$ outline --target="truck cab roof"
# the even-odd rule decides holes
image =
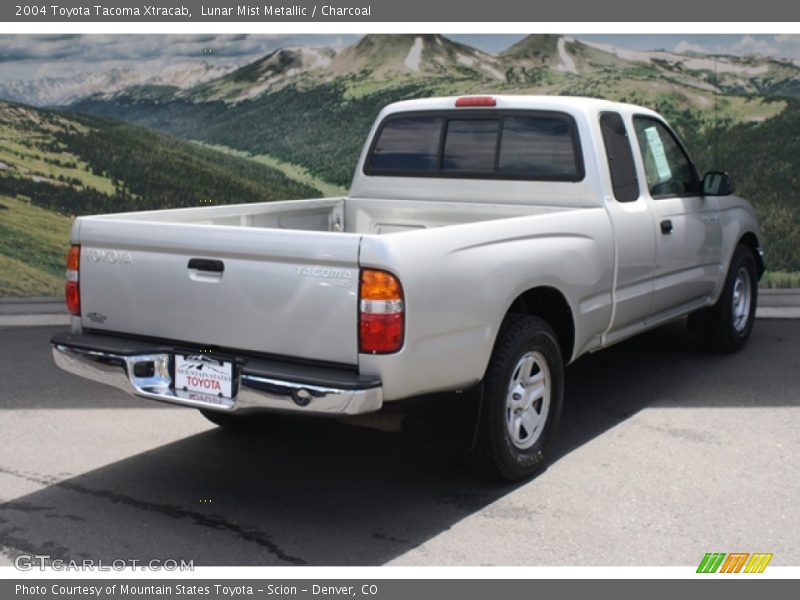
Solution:
[[[387,105],[381,112],[381,117],[391,114],[401,112],[478,109],[499,110],[546,110],[567,112],[574,115],[580,113],[591,115],[612,110],[624,114],[645,114],[658,117],[657,113],[649,108],[632,104],[588,97],[544,95],[512,95],[474,94],[476,95],[453,96],[417,99],[401,101]],[[476,98],[489,98],[495,101],[494,106],[469,106],[457,107],[456,102],[461,99],[473,99]]]

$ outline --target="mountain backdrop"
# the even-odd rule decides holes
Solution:
[[[12,263],[19,276],[0,276],[0,294],[52,293],[60,277],[68,216],[104,211],[284,198],[340,193],[347,185],[369,128],[381,107],[395,100],[424,96],[476,93],[523,93],[595,96],[647,105],[663,113],[681,133],[701,171],[722,167],[733,174],[740,193],[756,205],[764,227],[771,270],[800,271],[800,69],[793,61],[772,58],[629,50],[567,36],[529,35],[496,55],[435,35],[369,35],[342,49],[309,46],[279,49],[238,68],[217,67],[200,61],[192,67],[145,74],[118,70],[60,80],[0,81],[0,97],[15,101],[0,105],[0,274]],[[44,230],[51,234],[41,253],[18,249],[43,247]],[[42,227],[25,229],[20,223],[40,222]]]

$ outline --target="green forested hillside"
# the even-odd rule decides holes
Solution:
[[[254,162],[198,146],[157,131],[118,121],[83,115],[70,115],[7,103],[0,103],[0,159],[6,166],[0,173],[0,193],[28,195],[33,204],[71,215],[130,210],[260,201],[315,196],[318,190],[289,179],[279,171]]]
[[[714,143],[714,136],[710,134],[704,142],[695,139],[696,152],[701,158],[698,162],[701,167],[708,168],[718,165],[733,175],[738,194],[752,201],[758,211],[766,243],[768,266],[770,270],[785,271],[800,271],[800,101],[792,98],[781,114],[760,123],[740,123],[720,130],[718,143]]]
[[[23,105],[0,102],[0,295],[27,295],[60,294],[63,283],[64,255],[68,245],[71,216],[105,212],[259,201],[317,196],[319,191],[290,179],[279,171],[259,163],[216,151],[142,127],[108,119],[36,109]]]
[[[161,105],[156,109],[150,103],[128,103],[123,96],[115,104],[90,99],[71,105],[70,110],[101,115],[109,115],[168,132],[181,137],[229,147],[255,154],[271,154],[285,161],[303,166],[315,175],[338,185],[348,185],[356,162],[372,122],[383,106],[398,99],[433,95],[433,89],[423,82],[411,82],[352,99],[345,98],[348,89],[346,81],[338,81],[319,85],[309,89],[287,86],[274,92],[232,107],[222,101],[196,103],[186,100],[177,100]]]

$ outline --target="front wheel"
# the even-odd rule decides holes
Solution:
[[[499,335],[483,384],[483,395],[475,443],[466,456],[469,466],[478,472],[493,479],[515,481],[531,476],[545,465],[545,454],[559,420],[563,399],[564,378],[562,357],[556,336],[551,327],[541,319],[533,316],[513,315],[508,318]]]
[[[701,344],[709,349],[721,352],[734,352],[742,349],[751,334],[755,317],[758,289],[758,275],[755,257],[751,248],[740,244],[734,252],[721,295],[716,304],[711,307],[690,315],[688,324],[690,332],[697,336]]]

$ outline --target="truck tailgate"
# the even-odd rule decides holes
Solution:
[[[357,364],[357,304],[359,235],[343,233],[119,220],[109,217],[91,217],[78,220],[75,233],[81,246],[80,278],[82,326],[88,328],[265,353],[347,364]]]

